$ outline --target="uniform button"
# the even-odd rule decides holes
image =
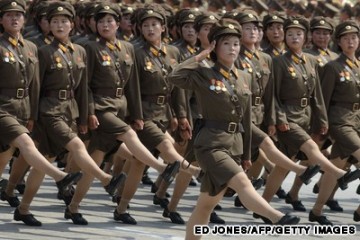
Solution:
[[[70,86],[71,85],[67,85],[66,88],[69,88]]]
[[[22,83],[26,82],[22,79],[21,82]]]
[[[163,90],[167,90],[167,87],[163,87]]]
[[[359,98],[360,96],[359,94],[356,94],[356,97]]]
[[[237,111],[233,110],[232,109],[231,114],[235,115],[237,113],[235,112]]]
[[[307,85],[307,81],[305,81],[304,84]]]

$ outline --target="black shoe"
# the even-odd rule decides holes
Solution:
[[[144,185],[152,185],[153,183],[153,182],[148,175],[148,174],[146,171],[143,175],[142,179],[141,180]]]
[[[70,205],[71,202],[74,194],[75,192],[75,188],[72,186],[63,192],[58,191],[57,197],[59,200],[63,200],[66,205],[66,206]]]
[[[151,188],[151,192],[154,193],[156,193],[158,189],[158,188],[155,183],[154,183]],[[171,196],[170,195],[167,191],[165,194],[165,195],[167,198]]]
[[[121,200],[121,196],[115,195],[116,196],[112,196],[112,202],[117,203],[119,205]],[[129,203],[127,206],[127,209],[131,208],[130,207]]]
[[[57,182],[56,183],[58,190],[62,193],[66,191],[70,186],[74,184],[78,181],[79,181],[82,176],[82,173],[78,172],[76,173],[70,173],[66,175],[63,179]]]
[[[24,194],[25,190],[25,184],[18,184],[17,183],[16,188],[19,193],[20,194]]]
[[[4,191],[1,191],[1,200],[3,201],[7,201],[11,207],[18,207],[20,204],[20,202],[17,196],[12,196],[6,195],[8,194]]]
[[[1,192],[3,190],[5,190],[6,186],[7,188],[8,180],[6,179],[1,179],[0,182],[0,188]]]
[[[189,186],[197,186],[197,184],[194,179],[193,177],[192,177],[189,183]]]
[[[319,185],[317,184],[315,184],[313,188],[313,192],[314,194],[318,194],[319,192]]]
[[[218,204],[214,207],[214,210],[222,210],[222,206]]]
[[[338,184],[340,188],[340,189],[344,190],[348,188],[348,183],[349,183],[360,178],[360,169],[353,170],[355,171],[350,172],[350,170],[346,172],[347,173],[338,179],[337,180]]]
[[[257,179],[251,180],[253,187],[257,190],[261,188],[264,184],[264,180],[263,178],[259,178]]]
[[[176,212],[170,212],[167,207],[165,207],[162,215],[164,216],[162,217],[170,218],[171,222],[177,224],[181,224],[181,225],[185,224],[185,221],[184,221],[179,213],[175,211]]]
[[[28,214],[24,215],[19,213],[19,211],[17,207],[14,212],[14,220],[17,221],[23,221],[26,225],[31,226],[40,226],[43,224],[35,218],[33,214]]]
[[[311,178],[317,174],[320,170],[320,166],[318,165],[313,165],[315,166],[310,166],[306,168],[305,172],[299,176],[299,177],[304,184],[307,185],[311,182]]]
[[[231,188],[228,187],[226,190],[225,194],[224,192],[224,197],[230,197],[234,196],[236,192]]]
[[[285,215],[276,223],[274,224],[277,225],[295,225],[299,223],[300,222],[300,218],[296,216],[292,216],[292,215],[287,214]]]
[[[161,176],[165,182],[170,183],[173,181],[176,175],[179,171],[180,166],[180,162],[178,161],[173,162],[175,163],[169,164],[167,166],[161,175]]]
[[[285,202],[292,205],[293,209],[297,211],[300,211],[305,212],[306,210],[305,206],[303,205],[301,201],[297,200],[292,200],[291,195],[290,197],[289,192],[286,196]]]
[[[276,195],[277,195],[279,199],[286,199],[286,195],[287,196],[285,191],[280,187],[276,193]]]
[[[82,214],[78,213],[71,213],[68,207],[67,207],[65,211],[64,218],[67,219],[71,219],[75,225],[88,225],[88,223],[86,219],[82,217]]]
[[[126,174],[122,173],[118,176],[113,176],[109,184],[104,187],[107,193],[108,192],[112,197],[115,193],[115,192],[120,185],[126,180]]]
[[[114,214],[114,220],[118,221],[122,221],[122,222],[127,224],[136,225],[137,223],[137,222],[129,213],[125,213],[119,214],[117,211],[117,209],[115,209]]]
[[[224,220],[217,215],[215,211],[213,211],[210,216],[210,223],[221,224],[225,224],[225,220]]]
[[[237,207],[244,207],[242,208],[247,209],[242,203],[239,198],[238,195],[234,200],[234,206]]]
[[[353,218],[354,221],[359,222],[360,220],[360,214],[357,213],[357,211],[354,211]]]
[[[269,219],[254,212],[253,215],[254,218],[256,219],[261,218],[265,224],[272,224],[272,221]]]
[[[360,195],[360,183],[357,189],[356,193]]]
[[[343,209],[339,204],[337,200],[328,200],[326,203],[327,206],[333,211],[339,212],[343,212]]]
[[[159,205],[163,208],[167,207],[168,203],[169,205],[169,200],[166,198],[160,198],[155,194],[153,198],[153,204],[155,205]]]
[[[309,221],[312,222],[317,222],[321,225],[333,225],[333,223],[327,219],[327,217],[322,215],[318,216],[314,215],[315,214],[311,211],[310,210],[309,217]]]

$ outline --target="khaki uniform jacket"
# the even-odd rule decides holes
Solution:
[[[92,115],[97,111],[110,111],[115,113],[117,115],[120,111],[124,117],[127,110],[131,120],[139,119],[143,119],[142,112],[140,90],[137,66],[135,59],[134,47],[131,44],[124,41],[117,40],[116,46],[112,45],[108,48],[106,40],[101,39],[97,42],[93,41],[86,45],[87,59],[87,66],[90,91],[89,94],[89,114]],[[101,94],[96,94],[97,89],[105,89],[109,91],[109,95],[112,91],[114,96],[105,96]],[[117,88],[121,88],[122,94],[121,98],[115,96]],[[124,80],[121,78],[117,70],[116,64],[119,64]],[[116,56],[118,58],[114,61]]]
[[[318,64],[318,68],[317,68],[319,76],[322,76],[323,74],[325,64],[326,64],[330,61],[335,60],[338,56],[339,55],[335,53],[328,49],[324,50],[319,48],[314,45],[311,49],[308,49],[304,51],[314,56],[315,56],[316,60]],[[319,79],[322,80],[322,78]]]
[[[45,45],[47,45],[51,43],[52,41],[52,39],[43,35],[44,34],[39,34],[41,35],[38,35],[34,37],[29,38],[28,40],[32,42],[39,48]]]
[[[312,55],[305,53],[303,55],[305,60],[297,58],[291,51],[289,51],[281,56],[273,59],[273,77],[275,84],[275,102],[277,117],[276,124],[282,124],[291,122],[297,124],[306,131],[309,130],[310,124],[310,119],[312,114],[314,119],[313,124],[319,127],[327,127],[328,123],[326,111],[325,107],[319,78],[316,71],[317,62]],[[301,106],[301,98],[306,98],[307,102],[306,106]],[[316,132],[320,129],[313,129]]]
[[[231,99],[231,95],[227,91],[213,89],[210,87],[220,81],[219,76],[215,70],[195,61],[195,57],[193,57],[178,65],[169,78],[171,82],[180,87],[186,89],[191,89],[196,92],[198,102],[202,111],[204,120],[212,120],[222,122],[229,122],[242,123],[244,129],[244,133],[242,138],[237,134],[232,134],[222,130],[205,131],[205,136],[200,133],[204,131],[205,127],[201,130],[198,136],[195,140],[195,146],[206,146],[219,149],[224,148],[230,151],[232,155],[238,155],[243,154],[243,159],[250,159],[251,127],[251,93],[249,85],[250,81],[250,76],[238,70],[232,70],[230,76],[230,82],[233,87],[234,93],[238,96],[241,111],[239,116]],[[218,64],[214,67],[220,67]]]
[[[72,44],[68,46],[64,46],[58,40],[54,39],[52,43],[39,49],[40,74],[41,90],[42,96],[40,100],[40,114],[50,116],[62,116],[67,121],[78,119],[78,123],[82,125],[87,125],[88,113],[88,93],[87,74],[85,65],[86,59],[86,53],[83,47],[76,44]],[[46,97],[47,91],[58,91],[60,90],[74,91],[74,98],[65,101],[55,97]],[[66,52],[65,53],[69,61],[71,61],[73,78],[74,82],[72,82],[68,65],[66,61],[60,53],[60,45],[64,47]]]
[[[272,46],[274,45],[269,44],[269,45],[266,49],[265,48],[263,52],[271,56],[271,58],[277,57],[283,55],[286,51],[285,49],[281,51],[280,51],[277,49]]]
[[[0,87],[0,115],[5,114],[13,115],[22,120],[29,120],[27,119],[37,120],[38,114],[39,86],[39,63],[37,57],[38,54],[36,46],[31,42],[20,37],[18,44],[16,44],[16,40],[12,38],[9,34],[5,33],[0,38],[0,70],[1,76]],[[17,45],[22,56],[22,60],[24,64],[24,68],[17,59],[21,59],[18,53],[19,58],[15,57],[13,53],[9,49],[9,45],[14,50]],[[17,92],[20,93],[19,90],[28,88],[29,97],[21,98],[16,97]],[[3,94],[1,92],[4,91],[8,91],[14,94]]]

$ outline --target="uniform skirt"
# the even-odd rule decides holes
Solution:
[[[147,149],[151,152],[155,150],[158,145],[166,139],[165,133],[168,128],[169,124],[168,122],[162,122],[147,120],[148,121],[144,121],[144,125],[143,130],[136,131],[140,140]],[[175,160],[179,160],[181,159],[177,159]]]
[[[0,114],[0,152],[4,152],[8,150],[10,147],[10,143],[13,141],[19,136],[24,133],[29,133],[28,129],[24,126],[25,122],[26,121],[22,121],[18,120],[13,116],[9,114]]]
[[[251,131],[252,129],[252,133],[251,152],[251,160],[254,162],[258,158],[259,154],[259,146],[268,135],[259,128],[254,124],[252,124]]]

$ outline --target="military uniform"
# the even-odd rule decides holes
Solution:
[[[283,13],[277,12],[272,12],[265,16],[264,16],[263,20],[264,32],[264,36],[266,36],[266,31],[270,24],[276,23],[283,24],[286,17]],[[273,58],[281,55],[285,53],[287,51],[284,49],[279,49],[275,47],[269,42],[267,46],[267,47],[264,48],[263,52],[266,53],[272,57],[270,58]]]

